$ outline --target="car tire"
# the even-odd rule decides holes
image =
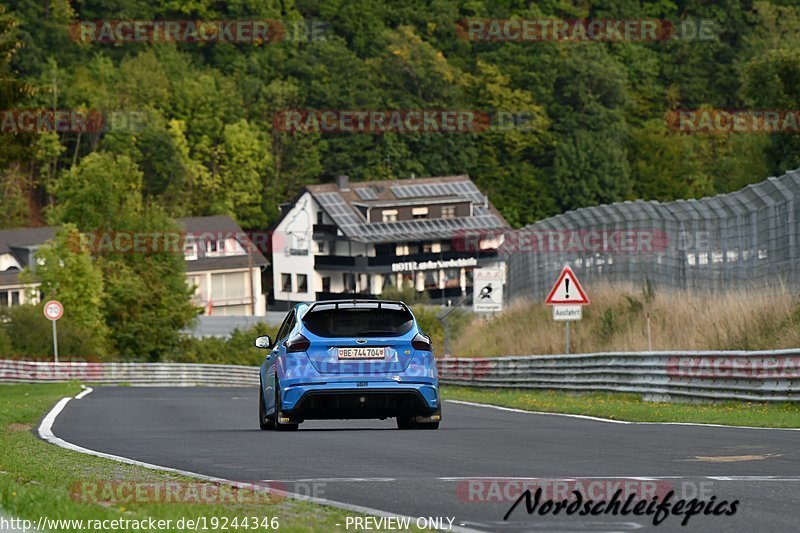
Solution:
[[[261,430],[270,430],[274,429],[274,425],[272,419],[266,416],[266,410],[264,404],[263,386],[260,382],[259,391],[259,425]]]
[[[405,416],[398,416],[396,420],[398,429],[403,430],[414,429],[415,423],[413,417]]]
[[[281,405],[280,386],[276,380],[276,392],[275,407],[274,428],[278,431],[294,431],[298,430],[299,424],[297,423],[281,423],[279,419],[281,415]]]
[[[430,422],[417,422],[413,416],[397,416],[397,427],[401,430],[413,429],[426,430],[435,430],[439,428],[440,421]],[[441,417],[441,407],[434,413],[437,414]]]

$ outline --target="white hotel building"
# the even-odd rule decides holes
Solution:
[[[334,183],[307,186],[290,205],[286,205],[272,236],[273,293],[276,307],[297,302],[346,297],[354,294],[364,297],[375,297],[387,288],[411,285],[419,292],[427,292],[433,300],[456,298],[471,291],[473,270],[477,267],[495,266],[499,263],[497,251],[500,241],[497,235],[508,229],[508,224],[467,176],[456,176],[349,183],[347,176],[339,176]]]

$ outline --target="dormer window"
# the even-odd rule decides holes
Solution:
[[[412,217],[415,219],[420,219],[427,218],[429,212],[428,207],[416,207],[412,208]]]
[[[398,210],[394,209],[387,209],[382,211],[382,222],[393,222],[397,221]]]
[[[455,206],[443,206],[441,209],[441,218],[444,219],[450,219],[455,218],[456,214],[456,210]]]

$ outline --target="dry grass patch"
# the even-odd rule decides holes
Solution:
[[[743,350],[793,348],[800,346],[800,298],[783,286],[764,290],[733,290],[722,294],[688,291],[652,292],[629,285],[605,285],[594,288],[589,294],[592,304],[584,309],[583,321],[571,323],[571,352],[582,353],[605,351],[642,351],[648,349],[647,318],[649,313],[652,350]],[[551,310],[540,302],[517,301],[499,315],[490,319],[475,319],[470,327],[464,328],[454,343],[454,356],[484,356],[554,354],[564,353],[564,325],[552,320]]]

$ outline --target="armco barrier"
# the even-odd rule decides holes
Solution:
[[[566,355],[483,358],[458,358],[438,359],[441,383],[481,387],[549,389],[567,391],[609,391],[639,393],[649,400],[715,400],[800,401],[800,350],[773,351],[741,352],[736,351],[609,353]],[[258,367],[208,364],[152,363],[32,362],[0,359],[0,382],[64,382],[72,380],[106,385],[125,384],[136,386],[255,386],[259,383]]]
[[[128,384],[134,386],[256,386],[259,382],[258,367],[229,365],[169,363],[110,363],[88,362],[32,362],[12,360],[0,360],[0,382],[38,382],[64,382],[74,380],[85,382],[109,385]]]
[[[609,391],[639,393],[649,400],[739,400],[762,401],[800,401],[800,350],[779,350],[774,351],[740,352],[736,351],[609,353],[566,355],[483,358],[455,358],[438,360],[441,383],[482,387],[546,389],[568,391]]]

